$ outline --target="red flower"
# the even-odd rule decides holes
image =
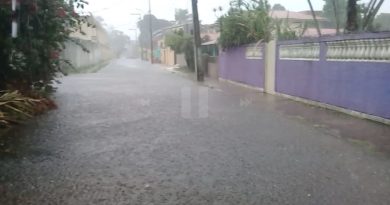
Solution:
[[[57,16],[62,18],[66,16],[66,12],[63,7],[59,7],[57,11]]]
[[[0,5],[11,5],[12,1],[10,0],[0,0]]]
[[[38,7],[36,2],[35,2],[30,5],[30,9],[31,13],[36,13],[38,11]]]
[[[78,17],[78,14],[74,11],[72,11],[72,16],[74,17]]]
[[[50,56],[51,59],[55,59],[55,60],[59,59],[60,55],[61,54],[57,51],[51,51]]]

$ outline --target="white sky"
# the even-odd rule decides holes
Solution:
[[[128,30],[136,28],[136,23],[139,17],[131,14],[136,13],[146,14],[148,11],[148,0],[88,0],[89,2],[88,10],[93,12],[95,16],[100,16],[104,18],[105,23],[132,36],[133,39],[136,32]],[[159,18],[169,20],[174,20],[175,8],[181,8],[188,9],[191,13],[191,0],[151,0],[152,10],[152,14]],[[216,19],[213,9],[214,8],[221,6],[226,10],[229,6],[230,0],[198,0],[198,6],[200,18],[203,23],[213,23]],[[310,10],[307,1],[307,0],[269,0],[270,4],[281,3],[287,10],[294,11]],[[313,5],[315,10],[322,10],[324,0],[312,0]],[[386,0],[382,7],[381,12],[390,12],[390,0]],[[367,2],[369,0],[363,0],[363,2]]]

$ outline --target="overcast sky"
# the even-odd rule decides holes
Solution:
[[[148,0],[88,0],[89,2],[88,10],[93,12],[95,16],[100,16],[104,18],[105,23],[134,37],[134,31],[129,30],[136,27],[136,23],[139,17],[131,14],[136,13],[146,14],[148,11]],[[191,10],[191,0],[151,0],[152,14],[159,18],[170,20],[174,20],[175,8],[181,8]],[[199,13],[201,21],[204,23],[213,23],[216,19],[213,9],[214,8],[221,6],[226,10],[229,6],[230,0],[198,0]],[[281,4],[291,11],[295,11],[310,10],[306,0],[269,0],[270,4],[280,3]],[[313,5],[315,10],[322,10],[324,0],[312,0]],[[390,0],[386,0],[382,8],[382,12],[390,12]],[[369,0],[363,0],[363,2],[367,2]]]

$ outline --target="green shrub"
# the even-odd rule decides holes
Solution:
[[[270,7],[267,0],[231,0],[231,7],[228,13],[224,16],[220,18],[221,28],[221,35],[219,41],[223,49],[245,45],[243,44],[256,43],[262,41],[268,42],[271,38],[271,33],[273,29],[272,21],[268,14]]]
[[[32,0],[30,1],[21,1],[20,10],[18,20],[18,37],[13,39],[10,35],[11,31],[11,9],[10,5],[4,4],[0,4],[0,70],[0,90],[9,89],[26,90],[30,90],[34,87],[41,89],[50,86],[56,75],[62,71],[60,66],[62,62],[69,62],[65,59],[61,59],[60,53],[65,47],[64,42],[73,40],[69,36],[70,33],[81,30],[80,25],[86,22],[86,17],[80,16],[75,12],[76,7],[83,7],[86,3],[82,0]]]

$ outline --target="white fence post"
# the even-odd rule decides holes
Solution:
[[[276,84],[275,86],[276,80],[275,82],[276,68],[276,40],[272,40],[265,44],[265,47],[264,67],[265,74],[264,72],[264,92],[271,94],[275,94],[275,90]]]

